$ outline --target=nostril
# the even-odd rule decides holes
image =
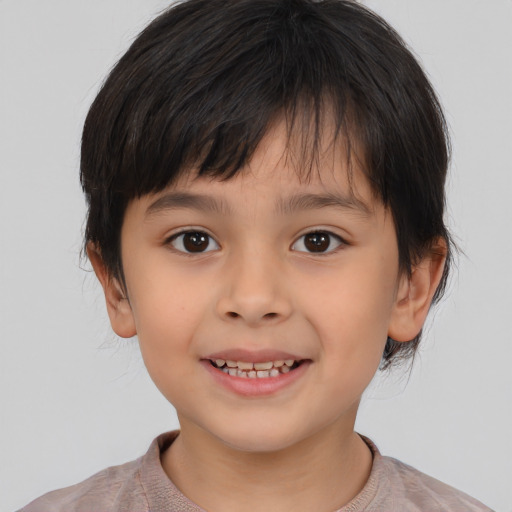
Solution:
[[[238,313],[234,312],[228,312],[227,315],[232,318],[236,318],[240,315]]]
[[[277,315],[277,313],[271,312],[272,313],[268,313],[264,315],[264,319],[265,318],[271,319],[276,317]]]

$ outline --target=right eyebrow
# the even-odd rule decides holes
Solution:
[[[232,213],[228,205],[223,201],[210,196],[199,194],[193,194],[185,192],[171,192],[159,198],[148,207],[145,214],[146,218],[151,217],[161,212],[170,210],[183,209],[192,209],[227,215]]]

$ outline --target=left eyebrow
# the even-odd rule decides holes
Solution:
[[[353,210],[365,216],[369,216],[373,213],[365,203],[354,196],[343,196],[336,194],[313,194],[307,193],[305,194],[297,194],[285,199],[281,197],[277,202],[276,207],[276,211],[282,214],[292,214],[302,210],[310,210],[319,209],[327,207],[332,207],[344,210]]]

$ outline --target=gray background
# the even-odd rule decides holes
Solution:
[[[118,340],[111,334],[100,291],[93,276],[80,268],[79,255],[85,209],[78,183],[79,139],[84,116],[103,77],[140,29],[169,2],[160,0],[0,0],[0,315],[0,511],[13,510],[48,490],[72,484],[109,465],[125,462],[142,454],[156,434],[178,426],[174,412],[147,377],[135,341]],[[392,455],[471,494],[499,511],[512,512],[511,372],[512,258],[511,144],[512,92],[512,1],[506,0],[374,0],[367,2],[398,29],[422,61],[442,99],[453,134],[454,156],[449,187],[449,222],[464,253],[450,295],[439,308],[411,375],[399,372],[387,379],[377,378],[363,401],[357,429],[374,439],[384,454]]]

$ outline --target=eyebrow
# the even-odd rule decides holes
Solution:
[[[352,210],[367,216],[371,216],[371,209],[362,201],[352,195],[348,196],[330,193],[324,194],[315,194],[307,193],[294,195],[288,198],[281,198],[277,201],[276,208],[276,212],[283,214],[292,214],[299,211],[319,209],[327,207],[332,207],[344,210]]]
[[[306,210],[313,210],[328,207],[332,207],[343,210],[351,210],[366,216],[371,216],[371,210],[365,203],[354,196],[346,196],[332,193],[322,194],[305,193],[293,195],[287,198],[278,198],[275,207],[275,212],[282,215],[289,215]],[[183,192],[171,192],[161,197],[151,204],[146,211],[146,217],[150,217],[164,211],[183,209],[191,209],[225,215],[233,215],[233,211],[225,201],[208,195]]]
[[[212,213],[219,213],[227,215],[232,214],[230,207],[225,201],[217,199],[211,196],[200,194],[194,194],[186,192],[171,192],[159,198],[148,207],[146,211],[146,217],[154,215],[163,211],[182,209],[192,209],[204,211]]]

